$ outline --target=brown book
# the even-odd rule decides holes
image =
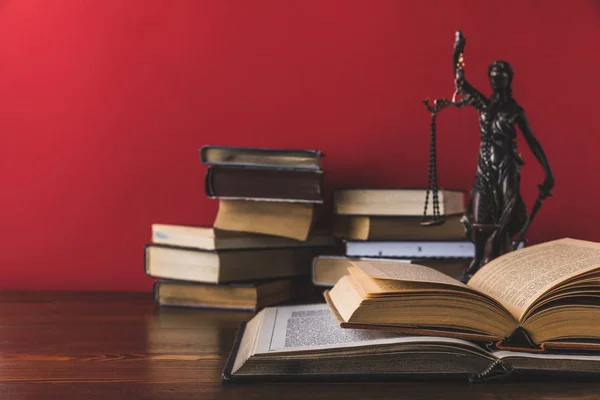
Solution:
[[[318,255],[329,254],[336,254],[337,248],[330,246],[300,247],[265,249],[249,249],[209,251],[197,249],[153,244],[148,244],[145,249],[145,270],[147,275],[154,278],[194,282],[221,283],[270,279],[310,274],[312,259]]]
[[[285,237],[302,241],[307,240],[314,221],[313,215],[315,205],[308,203],[266,202],[258,201],[229,200],[220,200],[218,213],[213,227],[221,230],[253,233]]]
[[[336,215],[334,220],[333,233],[336,237],[350,240],[365,241],[404,240],[465,240],[465,231],[464,226],[460,221],[461,215],[446,216],[444,224],[429,226],[421,225],[422,217],[381,217]]]
[[[270,248],[310,246],[321,246],[336,245],[335,239],[329,233],[323,232],[315,232],[308,237],[306,241],[301,241],[284,237],[232,231],[226,231],[209,227],[189,226],[162,224],[152,224],[152,243],[209,250],[243,249],[256,248]]]
[[[266,167],[304,169],[317,170],[321,168],[321,162],[323,155],[320,151],[316,150],[279,149],[221,146],[205,145],[200,150],[200,155],[202,163],[209,165],[256,167]]]
[[[415,265],[411,268],[398,268],[392,264],[357,261],[349,270],[350,274],[341,278],[325,296],[334,313],[344,327],[380,329],[406,333],[429,334],[475,340],[496,341],[499,347],[521,346],[525,343],[539,351],[550,348],[600,349],[600,252],[600,243],[565,238],[529,247],[508,253],[489,262],[474,275],[467,285],[428,267]]]
[[[264,307],[281,303],[291,299],[297,295],[302,285],[300,281],[292,279],[280,279],[267,281],[222,285],[169,281],[156,281],[154,288],[155,300],[159,306],[232,309],[255,311]]]
[[[426,193],[426,189],[339,189],[334,192],[334,212],[339,215],[386,216],[397,216],[418,217],[423,216]],[[440,189],[438,194],[440,210],[440,214],[445,216],[464,213],[465,209],[464,202],[464,192],[457,190]],[[431,193],[428,204],[427,215],[432,215],[433,210]]]
[[[280,201],[314,203],[323,203],[323,172],[319,170],[314,171],[299,169],[276,169],[232,167],[210,167],[206,175],[205,186],[207,196],[213,198],[255,200]]]
[[[312,268],[312,276],[313,284],[317,286],[328,287],[332,287],[344,276],[349,274],[348,269],[353,266],[353,262],[360,261],[395,263],[397,268],[412,268],[412,264],[422,265],[427,266],[454,278],[459,278],[472,259],[431,259],[409,260],[400,260],[352,257],[348,257],[331,255],[317,256],[313,261]]]

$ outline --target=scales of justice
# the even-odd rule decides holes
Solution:
[[[438,111],[450,106],[459,107],[468,106],[476,107],[479,120],[480,144],[475,178],[467,208],[461,219],[467,238],[475,245],[475,256],[461,278],[464,283],[481,267],[496,257],[516,249],[523,240],[532,221],[546,197],[552,196],[551,191],[554,186],[554,177],[543,149],[531,130],[523,108],[513,99],[511,87],[513,70],[507,61],[493,61],[487,69],[492,92],[489,98],[470,85],[465,78],[464,50],[466,41],[461,31],[457,31],[454,45],[453,58],[455,89],[452,99],[422,100],[431,115],[431,141],[427,191],[422,225],[431,227],[445,222],[439,211],[436,154],[436,120]],[[529,215],[520,193],[520,168],[524,163],[516,147],[517,126],[520,130],[528,146],[540,164],[545,174],[544,182],[538,186],[539,195]],[[432,196],[432,215],[427,215],[430,192]]]

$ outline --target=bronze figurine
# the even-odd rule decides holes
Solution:
[[[481,267],[493,259],[516,248],[521,243],[530,224],[545,198],[551,196],[551,190],[554,186],[554,178],[546,156],[539,142],[532,133],[523,109],[512,97],[511,85],[514,71],[506,61],[495,61],[489,65],[488,74],[493,93],[487,98],[465,80],[463,53],[466,41],[461,32],[457,31],[454,45],[453,60],[455,83],[456,90],[452,99],[436,99],[431,106],[428,99],[423,101],[431,115],[431,146],[428,191],[425,207],[426,214],[429,192],[433,190],[433,221],[423,221],[425,225],[443,222],[437,203],[437,171],[435,159],[436,113],[449,106],[473,106],[478,111],[481,142],[479,152],[475,180],[467,208],[462,220],[468,238],[475,244],[475,256],[461,278],[465,283]],[[545,171],[545,180],[539,187],[539,196],[528,218],[525,205],[520,194],[520,167],[524,164],[517,149],[516,136],[516,125],[520,129],[530,149]]]

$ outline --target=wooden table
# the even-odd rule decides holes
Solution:
[[[533,382],[464,384],[458,383],[284,384],[267,384],[221,385],[220,375],[239,323],[250,318],[252,313],[223,311],[155,308],[150,294],[33,292],[20,293],[0,292],[0,399],[129,399],[240,399],[310,399],[439,399],[596,399],[600,398],[600,382]]]

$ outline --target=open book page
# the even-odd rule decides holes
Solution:
[[[533,246],[520,250],[508,253],[488,263],[472,277],[468,284],[472,288],[489,295],[500,303],[519,321],[528,309],[539,297],[558,284],[571,278],[600,267],[600,243],[565,238]]]
[[[515,371],[525,371],[530,370],[539,373],[540,371],[567,372],[570,374],[579,373],[593,373],[597,374],[600,370],[600,355],[586,354],[545,354],[507,351],[499,351],[492,353],[506,366]]]
[[[373,278],[361,269],[355,266],[352,266],[347,269],[350,275],[358,284],[359,290],[359,294],[364,298],[390,293],[394,294],[399,293],[421,292],[428,291],[437,292],[444,291],[440,285],[435,283],[400,280]],[[442,286],[448,290],[463,289],[455,286]],[[468,288],[465,284],[467,290]]]
[[[390,284],[393,284],[393,281],[420,282],[430,284],[448,285],[468,289],[466,285],[454,279],[447,275],[432,268],[416,264],[400,265],[396,262],[388,262],[352,261],[352,265],[359,269],[373,279],[389,280]]]
[[[582,360],[593,361],[596,363],[600,363],[600,355],[596,354],[544,354],[524,352],[508,351],[496,351],[492,354],[499,359],[503,359],[511,357],[514,358],[520,357],[525,358],[533,358],[542,359],[573,360]]]
[[[279,307],[265,309],[265,317],[258,338],[256,353],[267,353],[293,351],[302,351],[322,349],[379,345],[398,343],[441,343],[472,348],[476,351],[481,351],[479,347],[467,341],[457,339],[425,336],[421,337],[411,336],[404,336],[400,334],[373,330],[343,329],[339,325],[326,303],[319,304]]]

